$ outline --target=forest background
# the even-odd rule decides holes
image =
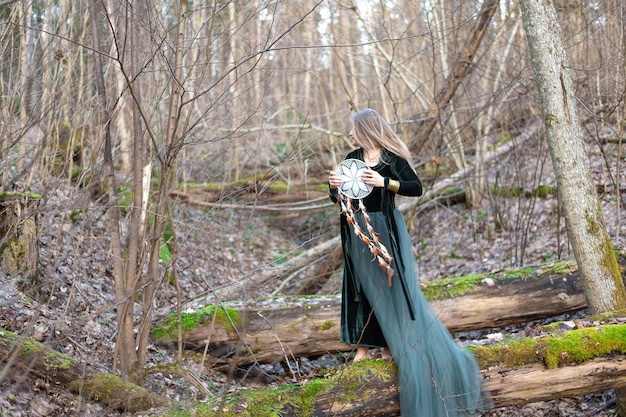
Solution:
[[[132,380],[142,380],[141,367],[151,357],[150,324],[203,293],[218,297],[224,288],[237,288],[231,299],[250,300],[269,295],[340,292],[340,266],[330,249],[285,275],[280,266],[337,237],[337,210],[326,198],[326,176],[351,148],[348,136],[351,112],[367,107],[376,108],[412,148],[417,169],[427,190],[452,179],[451,185],[408,215],[421,281],[535,264],[572,257],[541,119],[541,109],[519,5],[514,1],[272,1],[148,2],[46,0],[32,1],[0,1],[0,192],[27,197],[18,218],[37,218],[37,266],[14,271],[4,262],[1,271],[12,289],[53,312],[45,322],[32,311],[13,312],[13,325],[21,334],[41,333],[64,353],[99,357],[101,366]],[[620,214],[624,173],[621,143],[624,116],[625,66],[624,5],[619,1],[554,0],[592,168],[612,245],[623,250],[624,223]],[[4,229],[3,247],[12,235]]]

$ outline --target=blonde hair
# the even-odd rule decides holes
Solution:
[[[404,141],[398,137],[388,124],[377,111],[367,108],[356,113],[352,116],[353,126],[353,134],[356,142],[365,148],[381,147],[390,151],[406,159],[413,169],[412,157],[409,149]]]

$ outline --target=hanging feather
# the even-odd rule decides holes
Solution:
[[[393,259],[375,231],[370,222],[370,218],[361,199],[359,199],[359,209],[362,213],[367,231],[367,235],[361,228],[355,218],[351,200],[346,203],[341,193],[338,196],[342,213],[346,215],[347,221],[353,228],[355,235],[363,241],[369,249],[373,256],[373,260],[377,260],[378,264],[387,274],[388,285],[391,286],[394,273],[392,266],[391,266]]]

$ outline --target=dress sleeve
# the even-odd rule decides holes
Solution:
[[[337,203],[338,199],[338,188],[334,188],[330,186],[330,184],[328,185],[329,189],[329,196],[331,200],[333,203]]]
[[[399,181],[399,186],[397,194],[407,196],[412,196],[416,197],[422,195],[423,191],[422,185],[420,180],[415,172],[408,162],[403,158],[396,155],[391,165],[392,175],[396,177],[390,179]]]

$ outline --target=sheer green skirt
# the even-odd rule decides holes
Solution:
[[[482,378],[475,358],[470,351],[457,345],[448,330],[436,316],[419,288],[413,250],[402,214],[396,209],[394,215],[396,225],[398,248],[402,262],[394,262],[393,267],[403,266],[406,292],[412,301],[415,320],[412,319],[403,288],[396,273],[392,286],[388,286],[386,272],[380,268],[365,244],[353,234],[344,244],[350,247],[344,247],[350,257],[349,270],[344,273],[341,327],[341,340],[347,343],[369,346],[388,346],[398,370],[401,413],[403,417],[449,417],[473,415],[491,407],[490,397],[482,389]],[[386,247],[391,251],[391,241],[383,212],[369,213],[371,223]],[[357,212],[355,216],[364,231],[363,215]]]

